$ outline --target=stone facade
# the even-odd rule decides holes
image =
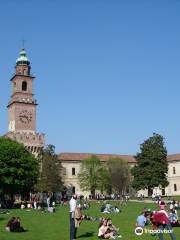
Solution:
[[[174,154],[176,155],[172,155],[168,156],[169,164],[168,174],[168,178],[169,184],[167,188],[166,186],[165,193],[167,195],[180,195],[180,154]]]
[[[25,132],[17,131],[15,132],[11,131],[6,134],[7,137],[11,139],[16,141],[25,145],[27,149],[35,155],[36,155],[41,151],[43,146],[44,146],[44,134],[42,134],[31,132]]]
[[[81,162],[85,159],[86,159],[90,158],[92,154],[82,153],[62,153],[58,155],[58,159],[61,161],[63,169],[64,169],[63,174],[63,181],[65,185],[70,191],[75,192],[78,194],[81,194],[85,196],[88,196],[90,193],[86,191],[82,191],[79,184],[78,175],[80,173],[81,167]],[[135,163],[135,159],[132,156],[126,155],[106,154],[95,154],[101,161],[105,163],[111,158],[122,158],[128,161],[128,162],[132,167]]]
[[[91,157],[92,154],[70,153],[61,153],[58,157],[61,162],[64,169],[63,180],[66,186],[78,194],[89,195],[89,193],[87,192],[83,192],[80,187],[80,185],[78,179],[78,173],[80,172],[81,166],[81,162],[86,159],[90,157]],[[162,195],[167,196],[171,196],[180,195],[180,154],[175,154],[173,155],[168,155],[167,159],[169,167],[168,172],[168,177],[169,185],[164,189],[154,188],[154,194]],[[136,161],[133,156],[129,155],[121,155],[101,154],[96,154],[96,155],[102,162],[106,162],[110,158],[118,157],[127,160],[130,166],[132,167],[135,165]],[[138,192],[139,195],[142,194],[145,196],[148,196],[148,191],[146,190],[142,190]]]
[[[11,78],[12,88],[12,95],[7,107],[8,109],[8,132],[5,136],[24,144],[30,152],[37,156],[38,154],[44,146],[45,138],[44,134],[36,133],[36,112],[37,102],[34,98],[33,89],[33,82],[35,77],[31,75],[31,66],[24,49],[22,49],[16,63],[14,76]]]

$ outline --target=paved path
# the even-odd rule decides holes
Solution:
[[[128,200],[131,202],[147,203],[152,203],[156,204],[156,201],[153,201],[149,199],[140,200],[136,199],[138,200],[134,199],[130,200],[132,199]],[[168,203],[169,200],[162,200],[166,203]]]

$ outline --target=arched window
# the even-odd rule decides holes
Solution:
[[[27,83],[28,82],[24,81],[22,83],[22,91],[27,91]]]

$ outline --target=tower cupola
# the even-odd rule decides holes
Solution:
[[[29,66],[30,64],[30,62],[28,58],[27,59],[27,55],[25,49],[23,49],[25,48],[21,49],[19,56],[16,61],[16,65],[25,65]]]
[[[30,75],[30,71],[31,67],[30,62],[27,56],[25,49],[24,48],[22,49],[21,50],[19,54],[19,56],[16,60],[16,66],[15,64],[16,74],[20,75],[24,75],[28,76]]]

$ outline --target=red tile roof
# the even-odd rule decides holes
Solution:
[[[96,155],[101,161],[107,161],[111,158],[121,158],[126,160],[130,163],[134,163],[136,162],[134,157],[131,155],[126,155],[110,154],[98,154],[82,153],[61,153],[58,155],[58,159],[62,161],[82,161],[82,160],[90,158],[92,155]]]
[[[180,160],[180,154],[171,154],[173,155],[168,155],[167,158],[168,161],[175,161]]]
[[[58,155],[58,159],[62,161],[82,161],[82,160],[90,158],[92,155],[96,155],[101,161],[107,161],[111,158],[119,158],[127,160],[130,163],[136,163],[136,161],[133,155],[128,155],[110,154],[101,154],[83,153],[61,153]],[[171,154],[173,155],[168,155],[167,158],[168,161],[175,161],[180,160],[180,154]]]

